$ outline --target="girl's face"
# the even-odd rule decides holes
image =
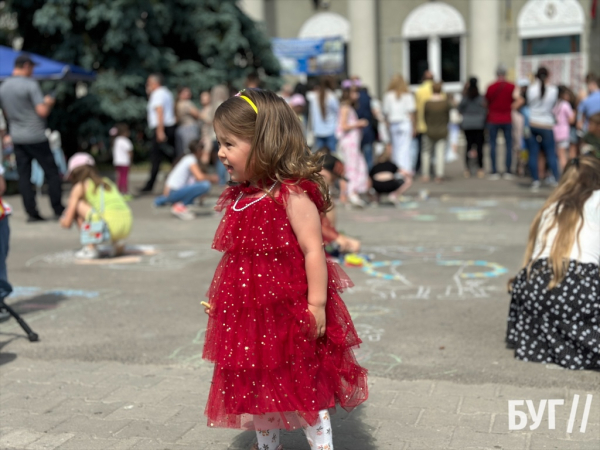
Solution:
[[[228,134],[220,130],[218,126],[215,126],[215,131],[219,148],[218,155],[219,159],[225,166],[230,176],[232,182],[244,182],[250,177],[246,172],[246,166],[251,148],[251,142],[246,139]]]
[[[182,89],[179,95],[180,99],[184,100],[188,100],[191,99],[191,91],[189,88],[185,88],[183,89]]]
[[[360,98],[360,94],[358,90],[356,89],[352,89],[350,92],[350,97],[351,101],[355,102]]]
[[[201,93],[200,98],[200,103],[204,106],[206,106],[210,104],[211,102],[211,97],[210,92],[206,91],[205,91]]]

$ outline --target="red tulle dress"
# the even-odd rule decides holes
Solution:
[[[328,277],[326,316],[326,334],[317,340],[314,317],[307,308],[307,282],[304,257],[288,218],[285,206],[291,191],[304,193],[323,211],[323,200],[316,184],[308,180],[294,184],[278,184],[274,190],[274,199],[268,196],[241,211],[235,211],[232,206],[241,195],[236,210],[244,207],[262,195],[258,190],[241,186],[227,188],[219,199],[216,209],[225,213],[214,238],[213,248],[224,252],[207,294],[211,307],[202,357],[215,364],[212,383],[205,411],[209,426],[248,429],[254,429],[253,415],[266,415],[277,418],[273,427],[292,429],[316,424],[319,410],[334,408],[336,403],[348,411],[368,399],[367,370],[358,365],[352,349],[361,343],[347,309],[338,292],[353,284],[339,266],[331,261],[327,261]]]

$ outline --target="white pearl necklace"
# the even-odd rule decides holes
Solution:
[[[260,197],[244,206],[240,208],[237,208],[238,203],[244,195],[244,192],[241,192],[232,207],[233,211],[239,212],[244,210],[249,207],[265,198],[273,189],[277,183],[276,181],[268,190],[267,192]]]

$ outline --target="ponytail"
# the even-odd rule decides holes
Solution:
[[[544,97],[546,90],[546,82],[549,76],[549,74],[548,70],[544,67],[540,67],[536,73],[536,77],[540,80],[541,84],[540,98],[544,98]]]

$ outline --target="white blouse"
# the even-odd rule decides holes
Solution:
[[[585,263],[592,263],[600,266],[600,190],[595,190],[584,205],[583,212],[583,227],[571,250],[570,259]],[[538,237],[533,254],[533,258],[548,258],[557,233],[556,227],[549,232],[546,244],[542,252],[541,249],[541,239],[551,222],[551,213],[552,209],[552,205],[548,210],[544,212],[539,228]],[[577,229],[581,226],[579,222]]]

